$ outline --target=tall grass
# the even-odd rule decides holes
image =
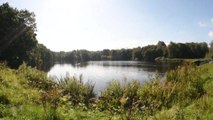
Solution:
[[[168,72],[164,79],[160,79],[156,78],[145,83],[141,83],[137,81],[128,82],[124,79],[122,82],[116,81],[111,81],[98,97],[94,93],[94,84],[91,82],[83,82],[81,75],[79,78],[68,76],[55,80],[48,78],[46,73],[39,71],[24,64],[16,70],[10,69],[4,64],[0,64],[0,119],[41,119],[45,120],[74,119],[106,119],[110,117],[110,119],[124,119],[128,120],[137,119],[209,119],[213,118],[213,97],[212,92],[213,85],[212,78],[208,76],[207,70],[187,64],[172,71]]]
[[[63,95],[65,96],[69,96],[69,101],[75,106],[80,104],[78,103],[81,103],[85,105],[87,107],[89,107],[90,103],[94,101],[91,100],[95,98],[94,88],[94,84],[93,83],[89,81],[87,82],[83,82],[82,77],[81,75],[79,78],[78,78],[67,75],[65,78],[60,79],[58,84],[61,89],[63,89]]]
[[[109,112],[111,117],[112,116],[116,114],[121,114],[124,116],[121,118],[126,118],[130,117],[132,113],[136,110],[137,105],[136,101],[138,96],[137,95],[137,90],[139,89],[140,85],[141,84],[137,81],[133,81],[129,83],[126,82],[126,80],[121,81],[123,82],[115,81],[109,82],[108,85],[105,90],[102,91],[100,96],[97,102],[99,110],[103,111],[104,110],[110,111]]]
[[[188,64],[171,71],[167,73],[165,80],[161,80],[157,78],[141,85],[138,81],[133,81],[127,84],[124,80],[121,84],[119,81],[114,81],[110,82],[106,88],[101,94],[100,98],[98,101],[98,103],[100,110],[108,110],[111,115],[116,114],[122,114],[125,119],[130,119],[137,114],[135,110],[143,116],[153,116],[158,112],[164,109],[169,109],[173,106],[176,105],[180,107],[185,107],[189,105],[189,104],[203,96],[206,92],[204,88],[204,84],[206,80],[202,75],[205,70],[199,68]]]

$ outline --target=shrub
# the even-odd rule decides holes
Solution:
[[[68,75],[64,78],[62,78],[58,80],[59,82],[59,86],[63,91],[63,96],[69,96],[69,100],[74,106],[78,105],[82,103],[87,107],[89,107],[90,103],[94,102],[91,100],[95,97],[94,88],[94,84],[88,81],[89,82],[84,83],[81,76],[80,76],[78,80],[76,77],[71,77]]]
[[[203,70],[197,67],[187,64],[175,70],[169,71],[164,79],[160,79],[156,78],[146,83],[141,84],[137,81],[132,81],[128,83],[125,80],[121,82],[117,81],[113,81],[109,83],[105,90],[103,90],[97,102],[98,108],[102,111],[106,110],[110,112],[111,115],[118,114],[124,115],[127,120],[132,117],[134,111],[140,112],[144,116],[154,115],[157,112],[165,108],[166,109],[170,108],[174,105],[180,105],[180,107],[188,105],[194,100],[199,98],[205,94],[204,84],[206,80],[202,76]]]
[[[28,67],[25,63],[23,64],[18,68],[17,73],[18,74],[22,76],[27,79],[30,86],[45,90],[47,90],[56,85],[55,82],[54,82],[47,78],[47,74],[44,72],[40,71],[35,68],[31,68],[29,65]]]
[[[132,81],[128,83],[127,84],[126,80],[123,80],[121,84],[119,81],[115,81],[109,82],[107,87],[102,92],[97,102],[99,110],[104,111],[102,110],[106,110],[110,112],[111,116],[115,114],[122,114],[123,116],[123,118],[129,119],[132,117],[132,113],[136,110],[137,106],[137,91],[139,88],[141,84],[137,81]]]
[[[178,69],[171,71],[167,73],[167,81],[165,82],[170,82],[175,85],[175,92],[174,101],[175,99],[178,103],[179,102],[183,103],[187,105],[187,103],[202,96],[204,93],[205,95],[204,83],[208,80],[203,77],[202,78],[202,74],[206,72],[206,70],[201,69],[195,66],[193,66],[188,64],[183,66],[178,68]]]

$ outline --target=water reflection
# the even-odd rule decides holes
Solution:
[[[171,70],[169,69],[173,69],[180,63],[159,63],[149,62],[129,61],[88,61],[90,62],[83,63],[67,64],[69,63],[61,64],[56,64],[52,67],[48,73],[48,75],[52,76],[61,77],[65,77],[67,73],[68,74],[78,77],[83,74],[83,80],[86,81],[91,81],[95,83],[95,88],[94,88],[96,93],[100,91],[106,86],[107,82],[111,81],[112,80],[121,80],[125,79],[128,81],[134,80],[138,80],[142,82],[148,80],[153,77],[157,75],[164,75],[166,71]]]

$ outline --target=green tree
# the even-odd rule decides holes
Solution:
[[[101,52],[99,51],[93,51],[89,53],[90,59],[91,60],[101,60]]]
[[[102,52],[102,54],[101,59],[104,60],[108,60],[110,56],[110,50],[108,49],[104,49]]]
[[[85,50],[81,50],[79,51],[80,53],[80,60],[81,62],[88,61],[90,60],[89,53],[89,51]]]
[[[138,48],[134,48],[132,51],[132,60],[142,60],[142,52],[141,54],[142,50],[141,47],[136,47]]]
[[[157,46],[158,45],[149,45],[142,48],[142,54],[143,60],[148,61],[153,61],[156,59],[154,58],[161,57],[163,56],[163,49],[162,48]]]
[[[142,47],[141,53],[142,55],[142,60],[149,61],[153,61],[158,57],[167,57],[168,53],[167,51],[167,47],[165,43],[162,41],[160,41],[156,44],[158,45],[150,45]]]
[[[168,47],[168,56],[171,58],[203,58],[206,54],[208,51],[208,47],[207,43],[204,42],[200,43],[175,43],[171,42]]]
[[[111,50],[111,59],[114,60],[119,60],[120,58],[120,54],[118,50]]]
[[[163,53],[163,56],[166,57],[168,56],[168,52],[166,44],[162,41],[159,41],[157,45],[158,49],[161,49]]]
[[[6,3],[0,6],[0,58],[1,60],[5,60],[7,61],[9,66],[13,67],[17,67],[29,58],[29,51],[36,47],[37,42],[36,37],[35,31],[36,29],[35,17],[34,13],[32,13],[26,10],[18,10],[14,8],[10,7],[8,3]]]

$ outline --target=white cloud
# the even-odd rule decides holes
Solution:
[[[211,20],[211,23],[213,23],[213,17]]]
[[[206,27],[207,25],[207,23],[202,22],[198,22],[198,25],[201,27]]]
[[[212,40],[213,38],[213,31],[209,31],[208,35]]]

